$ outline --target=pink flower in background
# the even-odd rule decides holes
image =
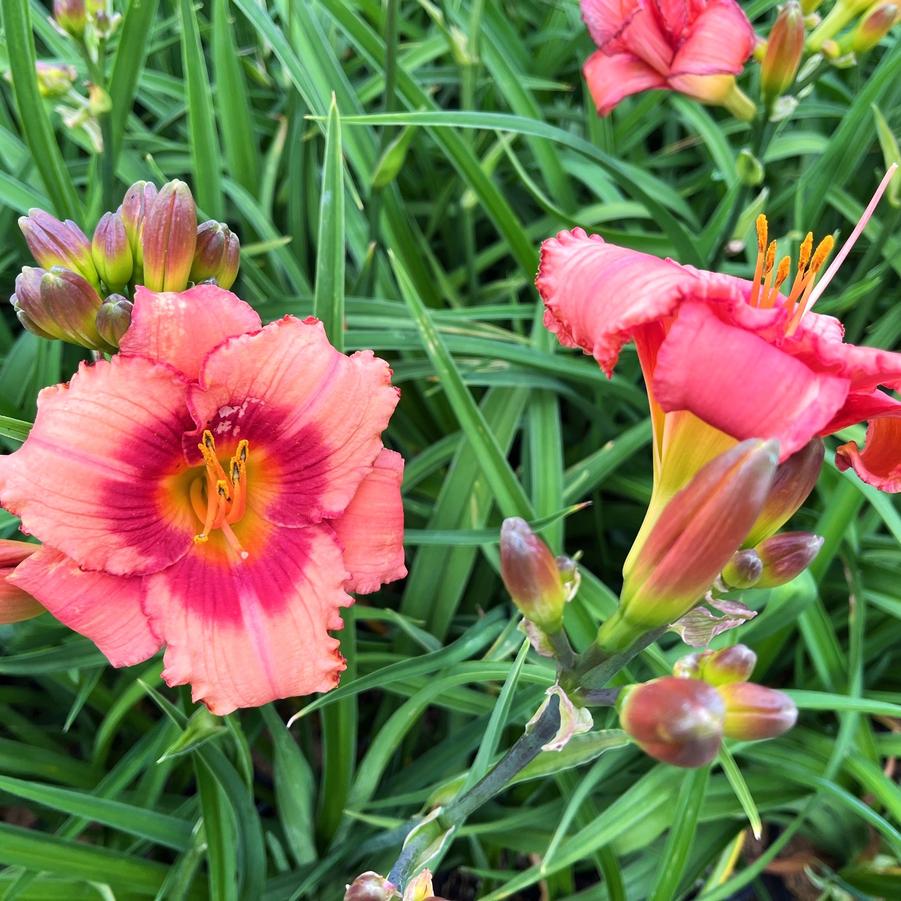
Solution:
[[[585,63],[584,74],[598,112],[605,116],[626,96],[652,89],[674,90],[708,103],[727,105],[735,115],[749,120],[754,114],[754,104],[737,89],[734,76],[740,73],[754,46],[756,38],[746,15],[735,0],[581,0],[582,16],[598,49]]]
[[[655,437],[655,478],[671,464],[680,474],[668,492],[678,489],[705,462],[733,442],[754,437],[779,440],[783,460],[805,446],[815,435],[826,436],[860,421],[870,422],[863,452],[854,441],[839,447],[835,458],[840,470],[852,466],[863,481],[889,492],[901,492],[901,403],[883,389],[901,389],[901,354],[845,343],[839,320],[810,311],[863,228],[895,169],[889,171],[861,220],[820,283],[814,286],[816,275],[832,248],[832,238],[825,239],[814,251],[810,234],[802,245],[799,266],[790,288],[783,294],[791,265],[787,256],[775,267],[775,242],[766,245],[766,219],[758,220],[759,256],[753,281],[699,270],[611,244],[578,228],[543,242],[537,285],[546,306],[545,324],[565,346],[579,347],[594,356],[607,374],[611,374],[623,343],[634,340],[650,397]]]
[[[147,660],[165,644],[163,677],[169,685],[192,684],[193,696],[219,714],[281,698],[331,689],[345,665],[330,631],[341,627],[340,608],[353,603],[348,591],[369,592],[403,575],[402,457],[382,446],[381,436],[399,399],[387,364],[366,350],[346,357],[330,345],[320,322],[287,316],[262,328],[258,315],[231,292],[205,284],[180,294],[137,290],[132,323],[115,358],[80,368],[69,384],[42,390],[35,425],[21,449],[0,460],[0,501],[45,543],[13,573],[10,581],[37,598],[57,619],[93,640],[116,667]]]

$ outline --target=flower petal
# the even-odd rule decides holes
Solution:
[[[185,467],[181,445],[182,433],[193,425],[185,406],[185,379],[172,369],[140,357],[117,357],[80,367],[69,384],[46,388],[39,393],[37,420],[22,447],[9,456],[0,457],[0,504],[22,518],[23,529],[56,547],[87,568],[128,575],[152,572],[170,564],[190,547],[195,525],[190,509],[164,503],[160,490],[163,479]]]
[[[210,429],[219,445],[247,438],[251,462],[256,458],[267,460],[263,468],[268,474],[249,486],[249,502],[272,522],[291,526],[308,524],[341,515],[382,448],[380,437],[397,403],[399,391],[390,384],[391,370],[369,350],[346,356],[330,346],[321,323],[312,319],[304,321],[288,316],[253,334],[231,339],[212,353],[203,367],[200,384],[189,388],[189,402],[199,429]],[[185,439],[189,453],[199,438],[197,431]]]
[[[639,13],[641,6],[640,0],[581,0],[580,5],[582,17],[592,39],[599,49],[605,50],[609,53],[618,52],[624,48],[618,40],[634,16]]]
[[[862,452],[854,441],[841,446],[836,451],[835,464],[842,472],[852,466],[861,480],[886,492],[895,493],[901,492],[901,418],[893,416],[885,416],[871,420],[868,426],[866,441]]]
[[[400,490],[403,476],[404,462],[401,454],[384,448],[376,459],[372,471],[362,482],[343,515],[331,523],[344,550],[343,556],[345,565],[352,575],[345,588],[349,591],[368,593],[375,591],[383,584],[403,577],[408,573],[404,564],[403,534],[404,516]]]
[[[901,417],[901,402],[879,390],[868,393],[857,393],[852,391],[848,396],[843,406],[823,429],[821,435],[828,435],[854,424],[883,417]]]
[[[690,296],[698,281],[693,273],[673,262],[607,243],[598,235],[588,235],[582,228],[564,231],[543,243],[536,285],[546,306],[544,324],[565,346],[578,347],[593,355],[607,374],[611,374],[621,348],[636,328],[672,314],[683,297]]]
[[[142,286],[137,287],[131,325],[119,343],[122,355],[138,355],[166,363],[193,380],[197,380],[204,358],[218,345],[228,338],[260,329],[262,324],[258,314],[247,304],[231,292],[213,285],[202,284],[182,292],[152,292]]]
[[[327,633],[342,626],[339,609],[353,602],[342,588],[348,577],[334,533],[325,525],[304,528],[272,528],[246,560],[225,553],[218,534],[169,569],[147,578],[146,608],[153,627],[166,642],[163,677],[169,685],[191,684],[193,700],[203,700],[214,713],[223,715],[239,707],[257,706],[279,698],[304,695],[334,687],[344,666],[337,641]]]
[[[627,52],[609,55],[599,49],[589,57],[583,66],[583,73],[593,101],[600,115],[607,115],[622,99],[633,94],[652,89],[666,89],[668,85],[666,79],[646,63],[634,55]]]
[[[750,22],[738,3],[733,0],[711,0],[690,25],[687,37],[672,60],[671,75],[688,75],[737,74],[741,72],[745,62],[753,51],[756,37]]]
[[[120,577],[101,572],[82,570],[75,561],[51,547],[44,546],[17,568],[9,580],[38,599],[51,614],[70,628],[92,640],[115,667],[137,664],[153,656],[161,645],[151,628],[141,606],[144,590],[142,577]]]
[[[829,422],[846,400],[849,382],[845,379],[816,372],[751,332],[725,324],[707,304],[691,302],[682,305],[658,355],[653,388],[655,397],[665,411],[688,410],[712,426],[739,439],[753,438],[778,439],[783,460],[802,447]]]

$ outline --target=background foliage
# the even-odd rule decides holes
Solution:
[[[303,700],[217,719],[194,712],[186,695],[161,686],[159,660],[124,671],[111,670],[91,644],[46,617],[0,631],[0,888],[6,898],[339,898],[345,882],[364,869],[387,870],[397,853],[398,828],[472,765],[479,771],[520,732],[553,675],[544,661],[517,653],[523,642],[497,576],[496,532],[501,516],[548,517],[583,499],[593,503],[542,532],[556,550],[584,551],[585,579],[567,621],[581,646],[615,603],[619,571],[650,492],[650,430],[637,361],[629,350],[609,383],[592,360],[561,351],[543,329],[533,286],[539,240],[576,223],[626,245],[700,265],[714,263],[730,237],[723,270],[750,275],[752,218],[765,205],[773,230],[795,246],[805,231],[848,233],[883,169],[872,107],[901,127],[901,48],[892,36],[855,68],[828,71],[767,143],[765,183],[751,192],[736,179],[735,156],[749,140],[748,126],[682,98],[653,92],[627,101],[607,121],[596,118],[579,73],[591,46],[574,1],[274,0],[130,0],[108,61],[116,197],[136,179],[186,178],[205,214],[227,220],[242,236],[242,273],[236,290],[267,318],[317,311],[347,350],[370,347],[391,360],[404,394],[387,441],[405,455],[410,577],[350,613],[341,644],[350,664],[341,685],[288,732],[282,724]],[[755,680],[790,690],[802,711],[799,727],[778,742],[732,746],[736,770],[684,774],[621,746],[582,766],[518,785],[472,817],[444,858],[437,890],[450,898],[634,899],[768,897],[899,897],[900,795],[892,773],[901,746],[899,680],[901,517],[894,502],[827,466],[816,493],[796,521],[827,539],[809,577],[752,600],[763,612],[741,635],[761,656]],[[103,208],[100,164],[82,131],[66,130],[50,102],[0,87],[0,276],[6,296],[28,255],[14,219],[32,205],[93,225]],[[820,308],[845,317],[850,339],[892,347],[901,335],[899,210],[884,204]],[[68,378],[79,351],[21,333],[7,308],[0,324],[0,420],[9,451],[32,416],[38,388]],[[2,0],[8,66],[30,72],[33,55],[85,67],[36,0]],[[660,674],[682,648],[671,636],[632,667],[636,679]],[[762,33],[776,14],[772,0],[743,5]],[[747,830],[756,809],[766,825],[760,843]],[[754,65],[742,86],[756,95]],[[17,523],[0,513],[5,537]]]

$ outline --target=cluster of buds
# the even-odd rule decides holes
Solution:
[[[555,636],[562,630],[565,604],[572,599],[578,589],[580,578],[576,562],[571,558],[563,556],[555,557],[548,547],[533,531],[526,521],[516,516],[504,520],[501,530],[500,547],[501,574],[506,588],[518,609],[535,630],[530,630],[533,642],[541,646],[541,638]]]
[[[195,204],[188,185],[176,179],[159,190],[149,182],[138,182],[129,188],[118,211],[103,214],[90,240],[72,220],[61,221],[36,208],[18,222],[39,268],[26,267],[18,277],[11,302],[23,327],[39,336],[67,341],[101,352],[114,352],[130,321],[134,288],[140,284],[154,291],[182,291],[192,282],[213,281],[228,289],[236,279],[239,265],[239,241],[223,223],[210,221],[197,225]]]
[[[737,645],[718,651],[706,651],[683,658],[674,665],[673,675],[623,689],[616,704],[623,728],[647,754],[663,762],[682,767],[699,767],[711,762],[718,753],[723,739],[758,740],[774,738],[789,730],[797,720],[797,709],[793,701],[783,693],[748,681],[756,663],[756,655],[744,645]]]
[[[356,878],[353,883],[347,886],[343,901],[391,901],[396,898],[405,901],[446,901],[434,894],[431,871],[424,869],[408,882],[402,895],[395,886],[384,877],[372,871],[365,872]]]
[[[120,14],[113,12],[110,0],[53,0],[53,22],[59,32],[81,43],[89,43],[110,37],[117,29],[122,19]]]
[[[855,56],[866,52],[877,46],[893,27],[901,21],[901,5],[895,0],[838,0],[832,8],[810,35],[807,41],[807,48],[812,52],[819,52],[831,60],[853,62]]]

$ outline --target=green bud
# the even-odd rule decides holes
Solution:
[[[133,272],[133,257],[125,226],[120,213],[106,212],[101,218],[94,232],[92,243],[92,260],[101,279],[110,290],[115,291],[122,290],[130,280]]]

